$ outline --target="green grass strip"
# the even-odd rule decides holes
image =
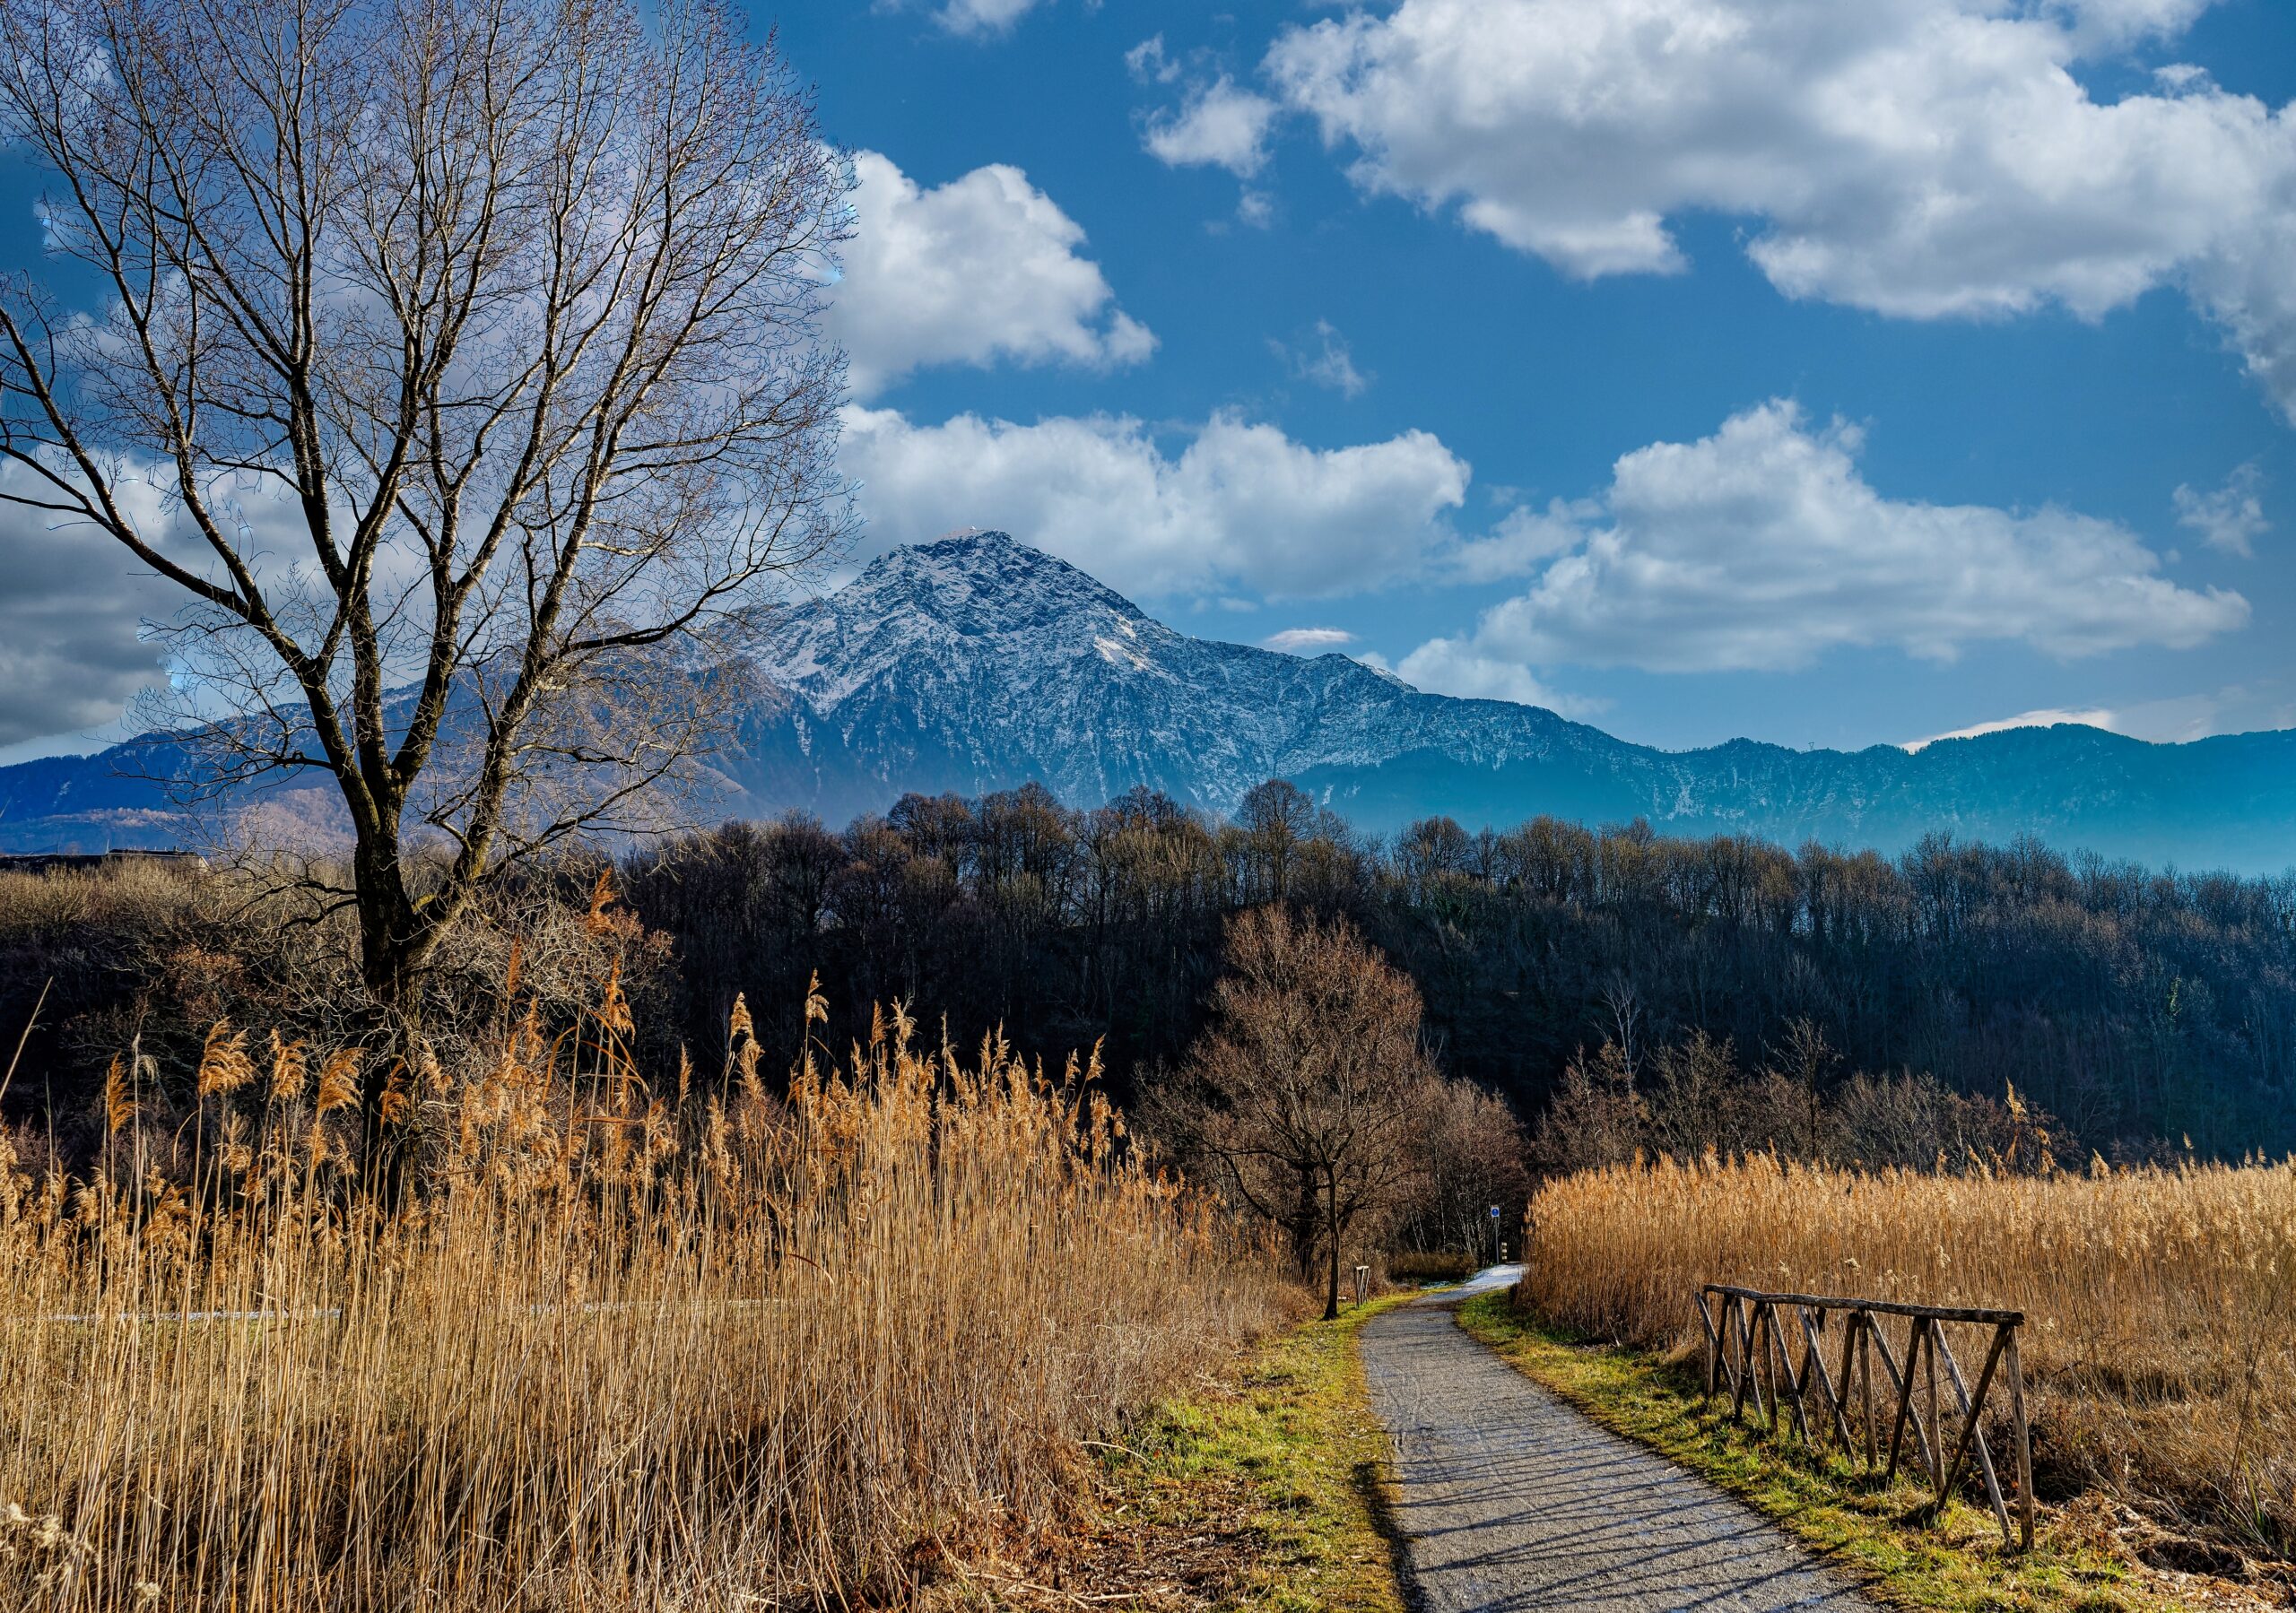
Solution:
[[[1218,1608],[1282,1613],[1404,1613],[1396,1560],[1384,1522],[1385,1438],[1370,1411],[1355,1337],[1363,1322],[1407,1296],[1398,1296],[1352,1308],[1335,1322],[1308,1322],[1259,1346],[1234,1384],[1171,1402],[1126,1433],[1124,1448],[1101,1452],[1103,1469],[1132,1520],[1157,1534],[1224,1533],[1237,1548],[1215,1596]]]

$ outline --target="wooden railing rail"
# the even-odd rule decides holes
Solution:
[[[1706,1397],[1728,1392],[1734,1419],[1750,1401],[1774,1434],[1789,1414],[1792,1429],[1814,1445],[1829,1432],[1844,1453],[1862,1452],[1868,1470],[1883,1466],[1877,1418],[1889,1422],[1884,1481],[1895,1478],[1909,1431],[1939,1505],[1957,1487],[1972,1455],[2006,1543],[2032,1547],[2034,1522],[2030,1442],[2017,1336],[2024,1314],[2015,1310],[1922,1305],[1866,1298],[1769,1292],[1726,1284],[1708,1284],[1693,1298],[1707,1342]],[[2017,1520],[2014,1526],[1982,1424],[1982,1414],[1997,1374],[2005,1379],[2014,1446]],[[1990,1329],[1990,1340],[1972,1391],[1944,1335],[1948,1323]],[[1836,1311],[1844,1316],[1837,1360],[1830,1370],[1821,1339]],[[1892,1349],[1880,1317],[1908,1319],[1903,1361]],[[1957,1410],[1950,1421],[1944,1414],[1938,1375],[1941,1361]],[[1879,1357],[1887,1401],[1874,1391],[1874,1362]]]

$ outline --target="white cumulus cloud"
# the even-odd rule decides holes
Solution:
[[[2245,558],[2252,556],[2254,540],[2272,530],[2262,506],[2262,478],[2258,466],[2253,461],[2239,466],[2222,487],[2205,493],[2182,484],[2172,495],[2179,525],[2199,535],[2210,547]]]
[[[998,528],[1075,563],[1119,590],[1154,597],[1241,586],[1272,596],[1318,597],[1359,591],[1400,575],[1447,543],[1447,521],[1465,498],[1471,468],[1430,433],[1413,430],[1378,442],[1325,450],[1298,443],[1275,427],[1220,413],[1191,430],[1174,454],[1144,421],[1123,416],[1055,417],[1027,425],[964,414],[939,424],[917,424],[895,410],[848,409],[841,462],[857,478],[873,547],[931,539],[957,521]]]
[[[1372,380],[1355,365],[1349,343],[1327,320],[1318,320],[1314,328],[1313,348],[1304,343],[1297,349],[1271,339],[1270,348],[1293,377],[1337,392],[1351,400],[1363,395]]]
[[[1356,635],[1344,629],[1324,627],[1300,627],[1282,630],[1261,640],[1262,646],[1292,655],[1309,655],[1324,653],[1355,641]]]
[[[848,351],[855,392],[868,397],[920,367],[947,363],[1067,363],[1110,369],[1143,360],[1156,346],[1152,333],[1120,309],[1100,264],[1083,255],[1085,231],[1018,169],[1002,163],[978,168],[935,188],[922,188],[885,155],[865,151],[856,154],[855,238],[846,247],[843,276],[832,291],[831,329]]]
[[[1496,699],[1544,707],[1577,719],[1589,716],[1607,707],[1606,701],[1564,693],[1549,687],[1521,662],[1481,652],[1473,642],[1439,637],[1424,643],[1404,658],[1395,670],[1404,681],[1425,691],[1474,698]]]
[[[1781,291],[1911,317],[2005,316],[2053,304],[2093,319],[2162,284],[2179,283],[2224,328],[2256,375],[2296,419],[2296,111],[2224,91],[2195,69],[2161,70],[2152,91],[2100,100],[2075,74],[2085,56],[2173,35],[2203,9],[2203,0],[2066,0],[2013,8],[1991,0],[1406,0],[1393,8],[1287,27],[1271,48],[1264,70],[1286,106],[1314,119],[1327,144],[1352,152],[1351,175],[1362,188],[1458,211],[1468,224],[1578,277],[1685,268],[1672,221],[1697,211],[1754,219],[1747,251]]]
[[[2109,49],[2126,47],[2152,36],[2168,37],[2181,32],[2218,0],[2045,0],[2044,12],[2066,22],[2083,49]]]
[[[2161,559],[2125,526],[2049,507],[2025,514],[1984,506],[1948,506],[1888,499],[1866,481],[1857,466],[1861,432],[1840,423],[1814,429],[1791,403],[1778,401],[1744,412],[1697,443],[1658,443],[1622,456],[1605,495],[1591,506],[1555,507],[1535,519],[1531,551],[1567,544],[1538,565],[1527,591],[1485,611],[1470,637],[1423,646],[1424,664],[1605,665],[1674,672],[1798,668],[1843,646],[1885,646],[1946,661],[1970,645],[2011,640],[2066,658],[2143,645],[2185,648],[2246,625],[2250,607],[2237,592],[2187,589],[2162,575]]]
[[[1586,523],[1602,515],[1599,502],[1554,499],[1544,511],[1519,506],[1507,513],[1489,535],[1462,542],[1448,558],[1448,568],[1456,580],[1477,585],[1533,575],[1548,559],[1577,546],[1584,535]]]
[[[1266,134],[1278,108],[1268,98],[1239,87],[1223,74],[1213,81],[1195,86],[1187,93],[1178,112],[1160,111],[1148,117],[1143,140],[1149,152],[1169,166],[1217,166],[1244,179],[1256,176],[1266,161]]]
[[[934,11],[934,19],[952,33],[978,37],[1004,34],[1044,0],[947,0]]]

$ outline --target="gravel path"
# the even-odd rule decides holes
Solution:
[[[1763,1519],[1691,1473],[1591,1422],[1462,1331],[1450,1313],[1456,1293],[1419,1301],[1372,1318],[1360,1335],[1371,1401],[1396,1447],[1394,1521],[1423,1613],[1544,1609],[1605,1609],[1619,1613],[1813,1609],[1873,1613],[1873,1604]],[[1516,1272],[1501,1268],[1483,1275],[1473,1287],[1503,1286]]]

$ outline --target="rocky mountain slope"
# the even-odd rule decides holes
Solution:
[[[1541,812],[1598,822],[1645,818],[1664,833],[1737,832],[1895,849],[1933,829],[1995,840],[2030,833],[2058,846],[2181,864],[2274,872],[2296,863],[2296,733],[2257,733],[2160,747],[2083,727],[2018,730],[1906,750],[1798,751],[1748,741],[1680,753],[1631,744],[1538,707],[1426,694],[1335,653],[1311,659],[1179,635],[1074,567],[994,533],[893,551],[841,590],[795,611],[761,670],[764,688],[722,755],[729,814],[809,810],[832,822],[889,805],[904,791],[979,793],[1040,779],[1070,803],[1093,805],[1143,784],[1209,812],[1227,811],[1261,779],[1290,776],[1364,828],[1385,830],[1439,811],[1470,825],[1510,824]],[[123,780],[101,755],[0,768],[0,846],[81,841],[109,828],[148,843],[164,801],[153,786]]]
[[[1801,751],[1746,741],[1683,753],[1632,745],[1539,707],[1428,695],[1336,653],[1310,659],[1178,635],[1074,568],[993,533],[894,551],[844,589],[798,613],[783,652],[763,670],[791,697],[787,709],[753,735],[742,778],[753,800],[808,805],[831,820],[884,805],[904,789],[974,793],[1040,778],[1070,802],[1094,803],[1143,783],[1205,810],[1224,811],[1259,780],[1287,776],[1364,827],[1386,830],[1439,811],[1472,824],[1511,824],[1537,812],[1604,822],[1643,817],[1665,832],[1730,831],[1895,849],[1934,829],[1997,840],[2030,833],[2062,846],[2186,864],[2277,870],[2296,862],[2296,733],[2261,733],[2159,747],[2083,726],[2020,730],[1906,750]]]

